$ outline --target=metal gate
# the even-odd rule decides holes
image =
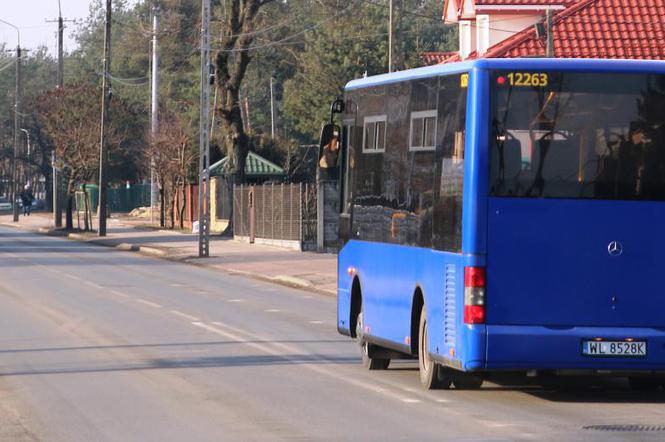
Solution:
[[[310,202],[313,185],[301,184],[290,184],[242,185],[234,187],[234,208],[233,212],[234,228],[234,236],[247,237],[251,243],[257,238],[268,240],[297,242],[301,244],[316,240],[316,202]]]

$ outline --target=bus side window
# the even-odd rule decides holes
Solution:
[[[341,208],[341,212],[348,213],[350,209],[350,202],[352,199],[352,181],[353,177],[351,175],[353,171],[355,163],[354,138],[355,133],[353,120],[345,120],[343,130],[343,148],[342,152],[343,156],[343,198]]]
[[[466,101],[467,89],[460,86],[459,76],[441,77],[439,83],[439,126],[437,132],[436,167],[434,192],[433,247],[439,250],[454,252],[460,252],[461,246],[462,200],[464,171],[466,112]]]

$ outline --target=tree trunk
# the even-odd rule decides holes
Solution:
[[[222,131],[224,137],[220,145],[226,152],[228,159],[225,165],[224,176],[227,193],[225,202],[229,209],[229,222],[222,235],[229,235],[233,233],[233,185],[243,184],[245,177],[245,165],[249,149],[248,138],[244,130],[241,108],[242,104],[240,98],[240,86],[250,60],[249,51],[242,51],[233,54],[233,58],[229,57],[231,52],[221,51],[216,56],[217,78],[220,98],[218,110],[221,118]],[[232,49],[234,45],[245,48],[251,44],[252,38],[250,34],[239,38],[223,39],[227,49]],[[245,18],[251,22],[261,3],[252,1],[245,13],[250,15]],[[253,27],[253,22],[247,25]]]
[[[179,227],[180,229],[184,229],[184,215],[186,207],[187,197],[186,199],[185,183],[181,184],[182,192],[182,201],[180,207],[178,208],[179,212]]]
[[[245,168],[247,157],[249,150],[249,141],[248,137],[244,131],[240,107],[239,95],[237,90],[229,90],[226,95],[226,99],[223,103],[223,108],[230,108],[229,112],[220,109],[222,116],[222,124],[225,137],[223,145],[226,145],[228,159],[225,165],[224,175],[224,179],[227,190],[225,203],[229,210],[229,222],[222,235],[233,235],[233,191],[234,185],[239,185],[244,183],[245,179]]]
[[[159,191],[160,205],[160,219],[159,223],[161,228],[165,228],[165,202],[166,202],[164,185],[162,184],[160,187]]]
[[[69,181],[67,189],[67,198],[66,221],[66,230],[73,230],[73,205],[74,201],[73,182]]]
[[[226,227],[221,234],[221,236],[233,236],[233,224],[234,202],[234,184],[233,177],[226,177],[225,175],[223,184],[226,188],[226,191],[224,195],[224,199],[223,203],[228,209],[228,223]]]
[[[84,183],[82,186],[83,197],[84,203],[84,231],[89,231],[91,227],[91,220],[89,217],[89,211],[87,187]]]
[[[44,188],[45,196],[45,208],[52,210],[53,208],[53,185],[52,172],[51,168],[45,168],[47,169],[42,169],[42,173],[45,179],[45,184]]]

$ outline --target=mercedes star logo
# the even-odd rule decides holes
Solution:
[[[623,246],[620,242],[615,240],[615,241],[610,242],[608,246],[608,253],[612,256],[618,256],[622,255],[623,251]]]

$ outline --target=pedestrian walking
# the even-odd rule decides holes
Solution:
[[[20,195],[21,200],[23,208],[23,216],[29,216],[31,212],[31,206],[34,199],[34,196],[32,192],[30,184],[26,184],[23,190]]]

